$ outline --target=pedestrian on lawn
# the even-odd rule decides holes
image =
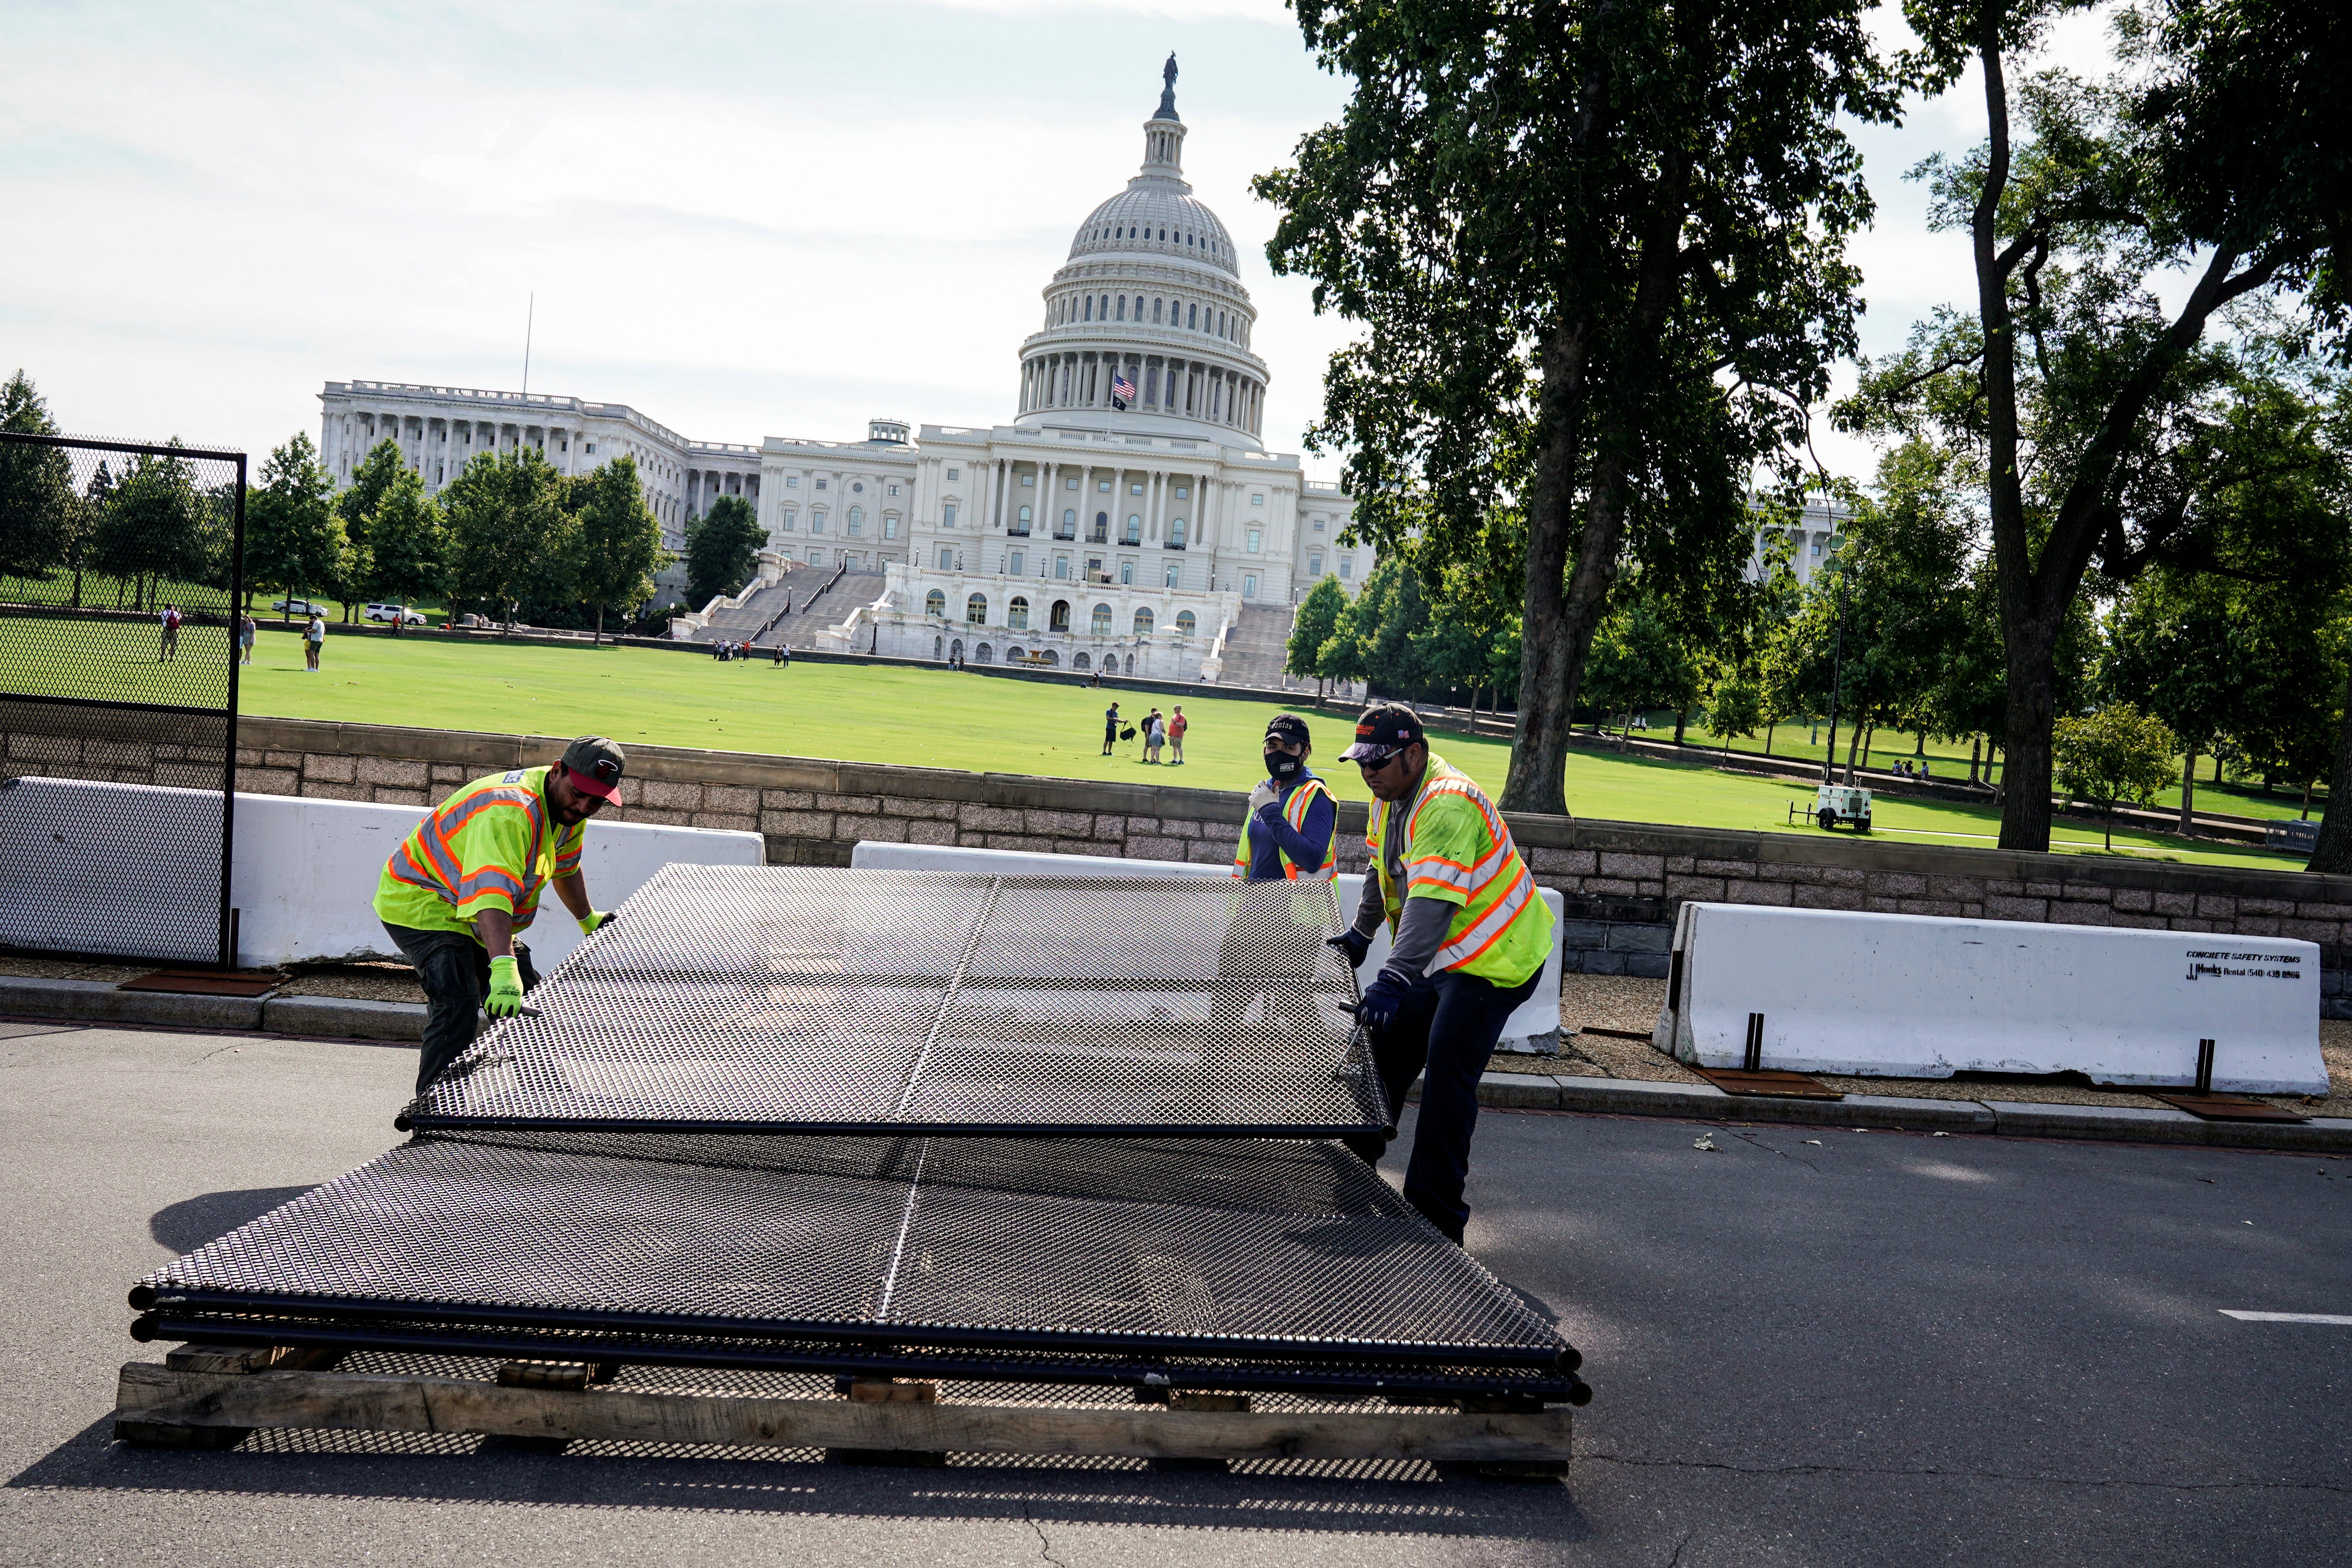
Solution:
[[[319,672],[327,627],[322,614],[314,606],[304,634],[306,672]]]
[[[238,626],[239,664],[250,666],[252,659],[252,654],[257,633],[257,623],[248,611],[240,616]]]
[[[1102,756],[1111,756],[1118,735],[1119,721],[1118,702],[1113,701],[1106,710]]]
[[[1180,705],[1174,705],[1172,716],[1167,725],[1168,739],[1172,750],[1172,765],[1184,765],[1183,747],[1184,737],[1190,723]]]
[[[1147,764],[1159,764],[1161,759],[1161,751],[1165,738],[1165,721],[1156,705],[1150,710],[1145,721],[1144,737]]]
[[[161,638],[159,662],[175,661],[178,638],[183,617],[175,605],[167,603],[160,615]]]

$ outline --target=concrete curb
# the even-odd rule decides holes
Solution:
[[[422,1005],[311,995],[271,996],[264,1002],[259,1026],[264,1031],[331,1037],[421,1041],[427,1009]]]
[[[1479,1083],[1480,1104],[1498,1108],[1654,1116],[1700,1121],[1786,1123],[1909,1131],[1965,1132],[2011,1136],[2177,1143],[2192,1146],[2352,1154],[2352,1120],[2322,1118],[2303,1123],[2210,1122],[2175,1110],[2000,1101],[1976,1101],[1852,1095],[1832,1102],[1727,1094],[1709,1085],[1487,1071]]]
[[[0,1013],[45,1017],[206,1028],[257,1029],[262,1026],[263,998],[121,991],[110,982],[0,975]]]

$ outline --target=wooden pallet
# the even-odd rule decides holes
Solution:
[[[1568,1406],[1493,1411],[1473,1398],[1447,1406],[1306,1412],[1252,1411],[1246,1396],[1175,1393],[1166,1404],[1083,1407],[940,1403],[932,1384],[853,1384],[842,1400],[621,1389],[601,1384],[584,1363],[576,1376],[553,1373],[550,1363],[499,1381],[287,1368],[320,1353],[194,1345],[161,1363],[128,1363],[120,1373],[115,1436],[137,1447],[229,1447],[254,1428],[316,1428],[410,1433],[468,1433],[558,1445],[576,1439],[825,1449],[841,1458],[899,1463],[941,1462],[947,1453],[1131,1457],[1158,1460],[1314,1459],[1412,1459],[1507,1468],[1514,1473],[1565,1476],[1573,1424]]]

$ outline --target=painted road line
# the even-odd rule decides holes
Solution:
[[[2352,1315],[2255,1311],[2223,1309],[2221,1314],[2242,1321],[2284,1322],[2342,1326],[2352,1326]]]

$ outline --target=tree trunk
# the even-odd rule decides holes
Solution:
[[[1926,731],[1922,730],[1917,733],[1914,757],[1925,757]]]
[[[2329,780],[2330,791],[2312,857],[2305,867],[2308,871],[2343,875],[2352,873],[2352,681],[2347,681],[2344,718]],[[2346,811],[2337,812],[2337,805],[2347,805]]]
[[[1982,735],[1971,734],[1971,750],[1969,778],[1971,786],[1979,783],[1982,742]]]
[[[594,629],[592,638],[592,647],[601,646],[601,632],[604,609],[601,605],[597,607]]]
[[[2179,832],[2184,836],[2191,836],[2194,832],[2194,803],[2196,750],[2192,747],[2185,753],[2182,778],[2182,799],[2179,816]]]
[[[2106,804],[2103,816],[2103,849],[2112,852],[2112,824],[2114,802],[2111,798]]]
[[[1763,755],[1768,758],[1771,755],[1771,750],[1773,735],[1776,721],[1768,718],[1768,730],[1763,752]]]
[[[1688,709],[1677,710],[1674,742],[1678,748],[1684,744],[1688,715]]]
[[[2312,783],[2307,780],[2304,787],[2300,820],[2307,821],[2312,791]]]
[[[1545,428],[1528,498],[1523,622],[1523,663],[1516,737],[1500,805],[1506,808],[1565,815],[1564,768],[1576,687],[1590,631],[1580,637],[1570,621],[1564,597],[1584,395],[1588,321],[1580,316],[1557,329],[1544,348],[1540,414]]]

